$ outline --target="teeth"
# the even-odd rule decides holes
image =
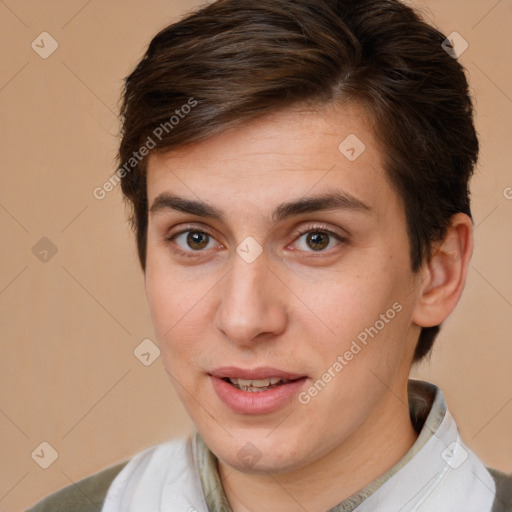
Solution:
[[[252,384],[243,384],[246,385],[252,385],[252,387],[266,387],[270,385],[270,380],[268,377],[267,379],[253,380],[252,379]],[[246,381],[249,382],[251,381]]]
[[[279,384],[284,384],[290,382],[289,380],[272,377],[271,378],[251,380],[244,379],[230,378],[229,381],[236,387],[242,390],[247,391],[261,391],[273,388],[274,387]]]
[[[238,379],[238,385],[247,387],[252,385],[253,382],[263,382],[261,381],[255,381],[243,379]],[[268,383],[264,384],[267,385],[268,385]]]

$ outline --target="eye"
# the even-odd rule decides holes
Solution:
[[[305,229],[298,232],[298,242],[296,242],[298,249],[307,252],[326,252],[339,244],[347,241],[346,239],[323,226],[310,226]]]
[[[172,235],[165,239],[178,247],[173,250],[184,256],[195,257],[194,253],[205,252],[204,249],[210,249],[218,245],[218,243],[210,233],[195,228],[193,229],[188,229]]]
[[[170,243],[174,252],[181,256],[190,257],[200,257],[210,249],[221,246],[218,241],[208,232],[193,226],[185,226],[186,229],[171,235],[165,240]],[[303,252],[310,253],[329,253],[331,249],[343,243],[348,243],[348,240],[342,236],[321,225],[316,225],[304,228],[295,233],[295,242],[288,247],[294,249],[298,249]]]

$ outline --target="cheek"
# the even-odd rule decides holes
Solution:
[[[401,359],[410,315],[408,304],[411,298],[407,296],[406,273],[390,265],[376,263],[366,266],[367,272],[355,272],[328,287],[323,295],[317,294],[317,310],[323,312],[319,315],[330,328],[325,338],[327,343],[318,347],[328,359],[334,361],[338,355],[344,356],[353,370],[361,365],[391,368]]]
[[[324,287],[323,293],[317,294],[318,308],[323,312],[322,317],[337,335],[346,340],[355,336],[361,331],[373,324],[381,314],[391,307],[393,303],[398,298],[393,286],[385,276],[384,272],[366,271],[358,272],[354,271],[347,275],[339,276],[337,282],[333,280],[328,287]]]
[[[155,263],[155,261],[150,258],[148,253],[145,277],[145,288],[154,328],[158,338],[162,337],[166,331],[172,327],[172,312],[176,311],[175,302],[177,302],[176,295],[172,293],[173,287],[171,280]]]
[[[151,239],[148,244],[145,278],[145,290],[153,321],[154,327],[159,337],[165,336],[186,312],[188,305],[194,298],[194,283],[182,283],[175,270],[175,265],[172,265],[164,249],[153,246]]]
[[[180,320],[186,318],[187,299],[184,296],[184,288],[176,285],[176,280],[166,268],[158,263],[148,251],[145,279],[145,288],[153,325],[157,337],[162,351],[165,352],[168,348],[167,340],[173,337],[180,328]]]
[[[206,320],[213,314],[209,305],[209,298],[206,292],[210,286],[195,279],[184,279],[172,271],[172,266],[165,264],[160,264],[155,260],[151,260],[149,256],[146,268],[145,287],[153,325],[156,336],[158,340],[164,366],[168,372],[178,375],[190,374],[190,364],[196,364],[201,355],[201,344],[205,337]]]

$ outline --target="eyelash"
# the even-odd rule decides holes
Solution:
[[[327,228],[325,225],[317,224],[309,226],[301,230],[297,230],[294,234],[294,241],[304,235],[310,233],[320,233],[325,234],[336,239],[341,243],[348,244],[348,239],[343,237]],[[194,232],[208,235],[215,240],[215,236],[206,229],[191,225],[186,225],[182,230],[165,238],[165,241],[173,244],[174,239],[183,234],[189,232]],[[179,255],[190,258],[196,258],[201,257],[201,253],[205,251],[184,251],[178,247],[174,246],[172,250]],[[332,248],[326,251],[321,251],[316,254],[312,254],[306,257],[321,257],[332,250]]]

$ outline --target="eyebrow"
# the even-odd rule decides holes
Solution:
[[[320,211],[337,210],[341,210],[358,211],[366,213],[370,213],[372,209],[360,200],[345,192],[337,191],[318,195],[305,197],[292,201],[283,203],[276,207],[272,214],[272,221],[276,223],[295,215]],[[187,199],[171,194],[165,192],[158,195],[153,202],[149,211],[151,215],[170,209],[203,217],[217,220],[224,223],[226,219],[223,212],[217,208],[201,201]]]

